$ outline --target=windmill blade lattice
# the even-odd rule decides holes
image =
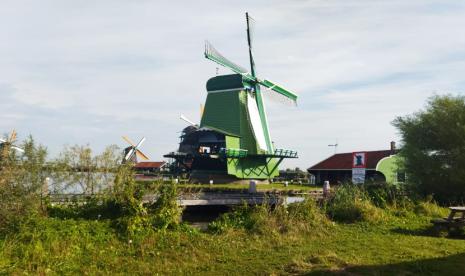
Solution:
[[[297,105],[297,98],[298,96],[292,92],[284,88],[279,85],[272,82],[268,80],[263,80],[258,83],[266,89],[262,90],[264,95],[265,95],[271,99],[287,104],[288,103],[292,105]]]
[[[245,76],[249,75],[247,70],[231,61],[226,58],[216,50],[210,42],[206,41],[205,42],[205,57],[221,65],[230,69],[234,72]],[[252,80],[250,76],[248,77]]]

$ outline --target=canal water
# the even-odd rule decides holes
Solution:
[[[219,205],[198,205],[196,206],[186,206],[183,211],[182,217],[182,221],[192,226],[201,230],[208,230],[208,224],[214,221],[224,214],[233,211],[234,206]],[[300,196],[284,196],[283,198],[284,204],[292,204],[304,201],[306,197]]]
[[[205,230],[208,228],[208,224],[219,218],[223,214],[232,211],[233,207],[221,205],[206,205],[204,206],[186,206],[183,211],[182,217],[182,221],[192,226],[201,230]]]

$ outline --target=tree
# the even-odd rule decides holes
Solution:
[[[105,148],[103,152],[99,155],[93,156],[92,150],[89,145],[82,146],[78,145],[69,147],[65,147],[58,158],[53,162],[52,177],[54,181],[54,188],[55,192],[59,192],[70,191],[75,193],[92,194],[96,193],[107,187],[113,180],[113,176],[119,164],[121,157],[119,152],[119,148],[115,145],[111,145]]]
[[[399,130],[402,137],[403,146],[400,154],[404,159],[405,170],[409,181],[417,191],[424,195],[433,194],[436,199],[444,203],[462,202],[465,198],[465,96],[434,96],[430,98],[425,109],[409,116],[399,117],[394,120],[393,125]]]
[[[26,139],[22,145],[24,152],[18,154],[7,145],[2,148],[0,159],[0,234],[18,227],[19,223],[40,212],[40,197],[46,176],[44,170],[47,151],[43,146],[36,144],[32,137]]]

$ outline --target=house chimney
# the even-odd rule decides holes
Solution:
[[[391,141],[390,144],[390,146],[391,154],[395,154],[396,150],[396,145],[395,141]]]

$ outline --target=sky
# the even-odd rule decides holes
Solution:
[[[46,0],[40,1],[2,0],[0,7],[0,133],[6,133],[15,127],[21,140],[30,134],[40,143],[48,147],[51,159],[62,150],[64,145],[88,144],[98,153],[109,144],[126,145],[121,136],[126,135],[136,142],[145,135],[147,139],[141,149],[153,160],[160,160],[164,154],[177,149],[180,132],[187,124],[178,118],[181,113],[197,123],[200,119],[200,105],[206,98],[206,81],[215,75],[218,66],[203,57],[204,42],[207,38],[225,57],[248,68],[245,11],[255,19],[254,54],[258,76],[276,82],[299,95],[298,106],[293,107],[266,100],[270,132],[276,147],[298,150],[300,158],[283,162],[283,167],[307,168],[333,154],[335,149],[327,145],[338,143],[337,152],[346,152],[388,149],[390,140],[401,144],[400,135],[391,123],[396,117],[411,114],[423,108],[429,96],[442,94],[465,95],[465,2],[438,0],[380,1],[318,0],[302,1],[190,1],[106,0],[96,1]],[[219,75],[232,73],[225,68],[219,68]]]

